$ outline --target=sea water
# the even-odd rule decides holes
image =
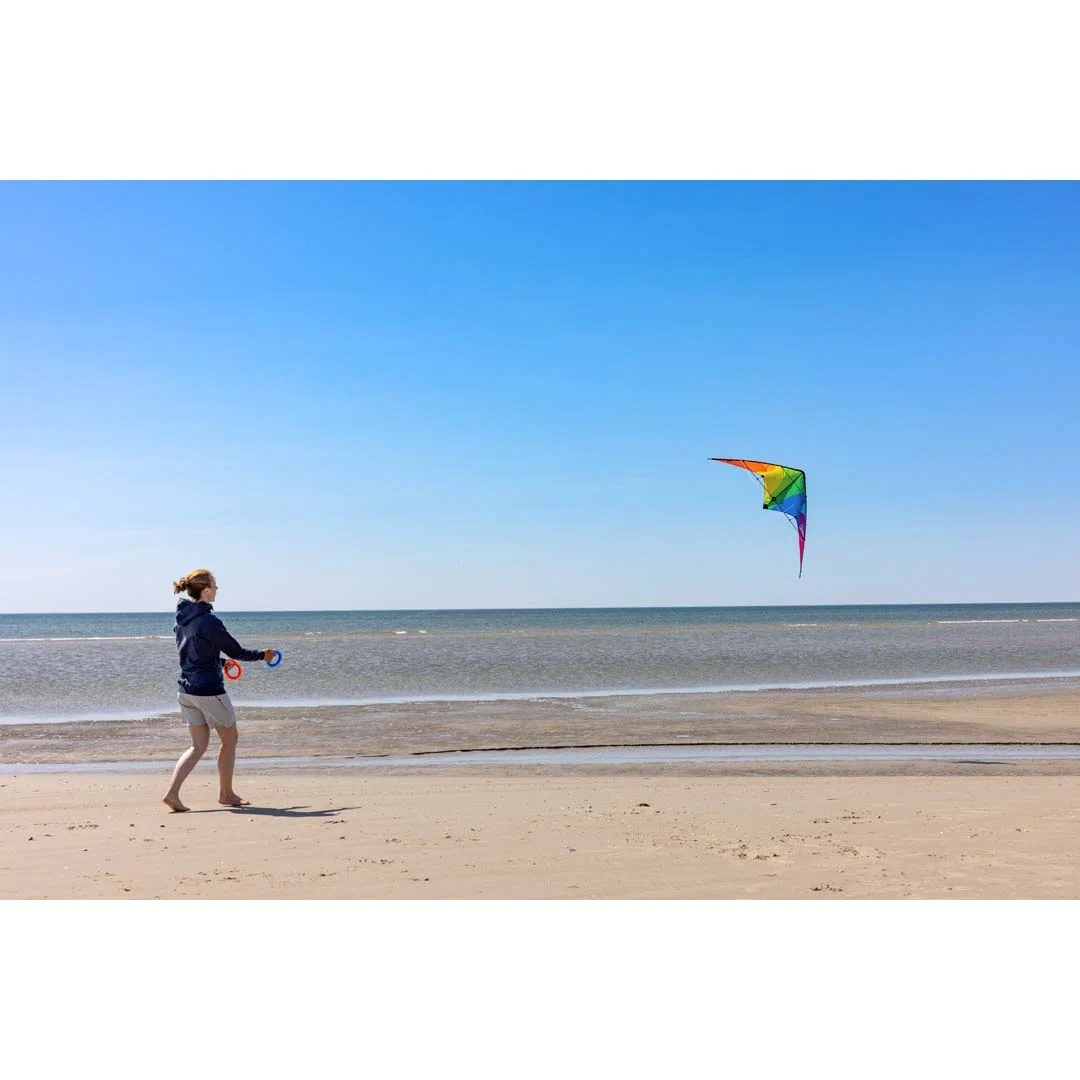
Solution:
[[[273,671],[260,662],[245,663],[243,679],[227,684],[237,705],[310,706],[445,700],[517,698],[901,685],[1021,679],[1039,683],[1080,676],[1080,603],[1051,604],[630,608],[284,612],[217,612],[245,648],[280,648],[285,661]],[[176,711],[177,658],[171,609],[152,613],[0,615],[0,723],[142,718]]]

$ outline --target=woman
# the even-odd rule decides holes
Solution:
[[[163,801],[175,813],[189,810],[180,800],[180,788],[209,745],[211,726],[215,727],[221,742],[218,763],[220,783],[219,804],[237,807],[251,804],[233,791],[233,776],[237,739],[235,710],[224,688],[222,653],[235,660],[272,660],[275,650],[247,650],[238,644],[211,609],[218,590],[214,575],[208,569],[196,569],[174,584],[174,595],[186,590],[191,599],[180,600],[177,605],[175,632],[181,669],[178,698],[183,718],[190,728],[192,746],[179,758]]]

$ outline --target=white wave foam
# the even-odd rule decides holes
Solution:
[[[180,717],[179,709],[164,703],[160,706],[112,712],[77,714],[28,714],[22,715],[0,714],[0,727],[15,725],[75,723],[143,722],[149,719],[170,716]]]
[[[711,685],[690,687],[628,688],[593,690],[496,692],[454,695],[425,694],[342,698],[252,699],[241,702],[241,707],[272,709],[322,708],[447,703],[567,700],[678,695],[781,692],[789,691],[830,690],[974,683],[1048,681],[1080,679],[1080,670],[1037,672],[994,672],[988,673],[772,683]],[[160,708],[146,707],[136,711],[101,714],[33,715],[0,714],[0,725],[114,721],[135,721],[179,715],[179,709],[163,704]]]
[[[167,640],[173,640],[173,635],[142,635],[120,636],[87,636],[65,637],[14,637],[0,638],[0,643],[34,642],[38,643],[51,642],[120,641]]]
[[[777,683],[710,685],[693,687],[642,688],[564,691],[497,692],[456,695],[407,695],[359,698],[295,699],[267,699],[246,701],[244,706],[260,708],[307,708],[438,703],[458,703],[512,701],[533,701],[676,695],[776,692],[790,691],[848,689],[946,684],[1080,679],[1080,670],[1047,672],[995,673],[844,680],[831,680]]]

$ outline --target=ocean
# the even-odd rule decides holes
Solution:
[[[217,612],[244,647],[281,649],[284,660],[274,671],[259,663],[245,663],[243,677],[227,686],[238,707],[323,706],[447,700],[486,700],[682,692],[717,692],[921,684],[1025,679],[1041,684],[1080,676],[1080,603],[1049,604],[533,609],[399,611]],[[0,723],[130,720],[175,713],[177,665],[172,612],[108,614],[0,614]]]

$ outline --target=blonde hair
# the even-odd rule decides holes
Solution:
[[[173,582],[174,594],[178,594],[186,590],[192,599],[198,601],[204,590],[210,586],[213,578],[212,572],[204,568],[199,568],[191,571],[178,581]]]

